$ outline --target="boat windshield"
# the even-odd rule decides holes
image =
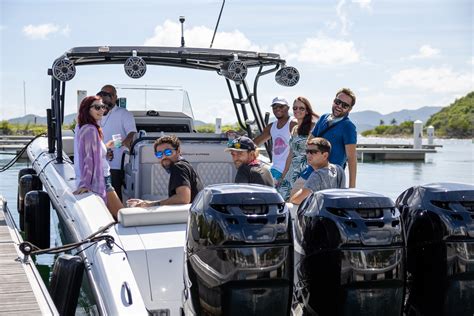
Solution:
[[[150,110],[161,111],[182,112],[194,119],[193,111],[191,105],[187,91],[180,87],[170,87],[146,85],[116,85],[117,93],[120,98],[118,101],[120,107],[125,107],[129,110],[136,111]]]

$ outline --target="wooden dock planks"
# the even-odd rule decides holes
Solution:
[[[41,282],[36,276],[31,274],[31,266],[22,264],[15,245],[14,237],[15,231],[9,226],[5,216],[6,214],[4,210],[5,206],[3,198],[0,195],[0,315],[57,315],[54,306],[48,306],[52,303],[43,285],[30,283],[30,280]],[[42,304],[43,308],[40,307],[37,297],[43,300]],[[27,277],[29,272],[30,278]]]

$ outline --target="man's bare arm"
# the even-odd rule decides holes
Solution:
[[[122,142],[122,144],[128,148],[130,150],[131,145],[133,140],[133,138],[136,133],[137,132],[130,132]]]
[[[356,186],[357,163],[357,161],[356,144],[347,144],[349,145],[345,145],[345,149],[347,157],[347,161],[349,170],[349,188],[355,188]]]
[[[294,204],[301,204],[306,197],[309,196],[312,192],[310,189],[306,188],[302,188],[296,192],[290,199],[290,202]]]
[[[180,186],[176,188],[176,194],[173,195],[167,199],[165,199],[160,201],[160,205],[168,205],[183,204],[187,204],[191,203],[191,188],[187,186]]]
[[[254,143],[258,146],[259,146],[267,141],[271,138],[270,130],[273,123],[271,123],[265,127],[262,133],[263,134],[261,134],[253,139]]]

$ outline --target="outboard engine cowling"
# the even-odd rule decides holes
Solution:
[[[293,279],[293,253],[291,227],[289,211],[284,201],[274,188],[258,185],[223,184],[206,187],[196,198],[191,207],[187,231],[185,274],[184,310],[186,314],[209,315],[288,315],[290,311]]]
[[[434,183],[409,188],[397,198],[396,204],[402,215],[407,238],[407,261],[408,283],[407,315],[474,315],[474,186],[469,184],[451,183]]]
[[[391,199],[381,195],[354,189],[332,189],[313,193],[298,208],[294,229],[295,239],[295,284],[293,306],[293,315],[401,315],[404,295],[404,249],[402,229],[399,213]]]

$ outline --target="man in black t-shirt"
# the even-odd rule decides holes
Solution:
[[[203,188],[202,181],[190,163],[182,158],[180,152],[180,141],[175,135],[161,137],[155,141],[154,146],[155,155],[160,161],[162,167],[170,173],[170,178],[168,188],[168,194],[169,198],[157,201],[151,201],[136,199],[129,199],[126,203],[130,206],[146,207],[163,205],[182,204],[188,204],[192,202],[196,196]]]
[[[249,138],[245,136],[241,136],[231,141],[225,150],[231,153],[233,161],[237,169],[237,173],[235,179],[235,183],[253,183],[274,187],[273,179],[269,170],[263,166],[262,162],[257,159],[258,155],[258,150],[254,142]]]

